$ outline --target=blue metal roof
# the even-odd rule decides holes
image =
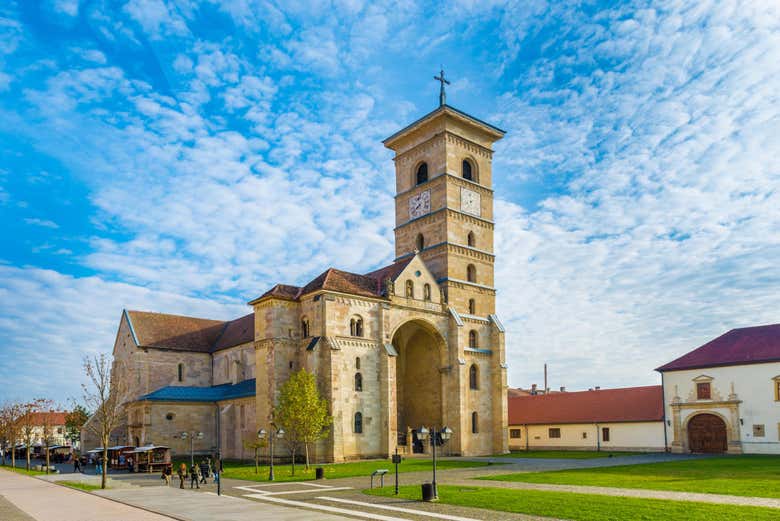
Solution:
[[[166,386],[146,395],[142,396],[139,400],[164,401],[201,402],[213,402],[255,396],[255,379],[249,379],[236,384],[225,384],[208,387],[186,386]]]

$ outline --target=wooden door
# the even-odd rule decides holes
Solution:
[[[727,439],[726,426],[723,420],[717,416],[712,414],[698,414],[692,418],[688,424],[689,448],[691,452],[710,453],[721,453],[727,451]]]

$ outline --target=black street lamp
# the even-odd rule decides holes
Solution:
[[[265,439],[267,435],[269,442],[270,458],[269,481],[274,481],[274,438],[283,438],[285,431],[281,427],[277,427],[272,422],[271,427],[271,432],[269,433],[264,429],[261,428],[257,433],[258,439]]]
[[[191,432],[193,433],[182,432],[180,435],[181,439],[186,440],[188,437],[190,440],[190,445],[191,467],[194,466],[194,439],[199,439],[197,440],[203,439],[204,435],[203,432]]]
[[[453,432],[450,428],[445,426],[437,431],[434,426],[430,431],[423,425],[417,433],[417,437],[422,441],[425,442],[430,436],[432,448],[432,464],[433,468],[432,489],[434,499],[438,499],[438,495],[436,479],[436,447],[438,443],[437,434],[439,439],[440,437],[443,443],[451,438]]]

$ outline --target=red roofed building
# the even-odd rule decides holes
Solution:
[[[673,452],[780,453],[780,324],[734,329],[658,368],[664,384],[668,439]]]
[[[509,396],[508,402],[510,450],[543,449],[634,451],[664,451],[663,404],[663,395],[661,386],[638,387],[568,392],[523,396]]]

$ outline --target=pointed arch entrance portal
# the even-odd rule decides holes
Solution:
[[[399,444],[406,444],[415,452],[424,452],[423,444],[416,437],[417,431],[421,425],[441,427],[443,416],[441,360],[446,348],[446,344],[440,333],[429,322],[414,320],[404,324],[396,330],[392,342],[398,354],[396,370],[397,430],[399,434]]]

